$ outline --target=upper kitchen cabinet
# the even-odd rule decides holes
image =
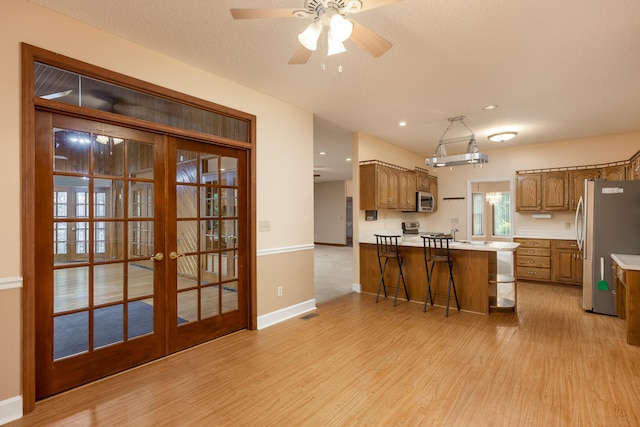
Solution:
[[[547,211],[568,210],[569,202],[569,195],[568,176],[567,172],[550,172],[542,174],[542,210]]]
[[[614,181],[625,180],[626,172],[626,167],[623,163],[622,165],[609,166],[602,168],[601,173],[601,178],[602,178],[608,181]]]
[[[434,204],[432,212],[436,212],[438,205],[438,182],[437,177],[429,175],[429,182],[430,188],[429,192],[433,195],[433,198]]]
[[[627,172],[627,179],[630,180],[640,180],[640,150],[631,160],[628,167]]]
[[[429,177],[430,177],[427,171],[416,167],[415,171],[417,180],[417,191],[430,192],[430,182]]]
[[[517,176],[516,189],[516,211],[547,211],[568,210],[569,196],[568,177],[567,172],[545,172],[543,173],[532,173],[520,174]]]
[[[541,178],[540,174],[526,174],[522,175],[518,175],[516,183],[516,211],[537,211],[541,210]]]
[[[425,192],[429,193],[433,195],[434,203],[433,211],[434,213],[437,209],[438,181],[436,176],[429,175],[427,171],[423,169],[415,168],[415,173],[417,181],[416,187],[417,191]]]
[[[579,202],[580,198],[584,196],[584,184],[585,180],[594,179],[598,178],[599,174],[599,169],[582,169],[580,170],[573,170],[569,172],[569,198],[570,196],[569,207],[570,210],[575,210]]]
[[[389,209],[406,210],[415,210],[416,206],[416,202],[415,198],[417,177],[414,171],[397,166],[377,161],[361,161],[360,168],[360,210],[367,210]]]

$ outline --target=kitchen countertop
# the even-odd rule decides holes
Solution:
[[[640,271],[640,255],[622,254],[611,254],[611,258],[624,270],[636,270]]]
[[[486,251],[499,252],[503,251],[508,252],[514,252],[520,244],[512,242],[479,242],[462,240],[460,241],[450,241],[449,246],[452,249],[479,251]],[[421,236],[413,234],[408,234],[396,233],[385,231],[376,234],[399,235],[402,237],[398,240],[398,245],[402,246],[423,247],[423,240]],[[370,244],[376,244],[374,233],[367,233],[360,236],[359,243]]]

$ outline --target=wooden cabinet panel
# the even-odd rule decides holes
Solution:
[[[524,175],[518,175],[516,183],[516,211],[541,211],[541,179],[540,174],[526,174]]]
[[[627,179],[632,180],[640,180],[640,152],[638,152],[630,162],[627,177]]]
[[[433,195],[434,204],[433,208],[433,212],[436,212],[438,207],[438,184],[437,177],[433,176],[429,176],[429,186],[430,188],[429,192]]]
[[[550,281],[550,270],[547,268],[541,268],[523,267],[519,266],[516,268],[516,272],[518,279],[530,280],[541,281]]]
[[[545,268],[548,269],[550,268],[550,257],[532,256],[520,255],[519,253],[517,264],[518,266],[527,267]]]
[[[513,240],[520,244],[516,252],[517,256],[516,265],[516,275],[518,279],[540,281],[549,281],[551,278],[551,241],[548,239],[527,239],[517,238]]]
[[[416,174],[412,171],[401,171],[399,174],[399,191],[397,205],[399,209],[411,211],[416,209]]]
[[[569,205],[570,210],[575,210],[581,197],[584,197],[584,181],[590,179],[596,179],[599,175],[599,171],[596,169],[585,169],[581,170],[577,170],[569,172],[569,196],[570,200]]]
[[[578,285],[582,284],[582,264],[581,252],[578,248],[576,241],[570,240],[555,240],[552,246],[552,276],[554,281],[561,283],[565,283]]]
[[[408,211],[414,211],[416,208],[416,200],[415,195],[417,188],[417,175],[415,171],[376,161],[372,161],[360,165],[360,210],[394,209]]]
[[[430,183],[429,174],[425,171],[420,169],[416,169],[415,174],[416,172],[416,178],[417,182],[416,185],[417,191],[430,192]]]
[[[568,182],[568,176],[567,172],[550,172],[541,174],[542,188],[541,193],[542,191],[542,211],[547,211],[568,210],[569,203]]]
[[[618,165],[606,167],[602,169],[601,176],[608,181],[614,181],[625,180],[626,173],[626,169],[625,165]]]
[[[548,239],[527,239],[517,238],[513,240],[521,245],[518,249],[518,253],[521,253],[520,250],[526,248],[530,249],[533,248],[547,248],[547,249],[551,247],[550,240]],[[546,256],[550,255],[547,252]]]

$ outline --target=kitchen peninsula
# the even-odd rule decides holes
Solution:
[[[504,251],[513,253],[515,266],[517,260],[515,251],[519,244],[508,242],[488,242],[450,241],[451,256],[455,259],[453,273],[459,302],[461,310],[483,314],[489,314],[489,278],[497,273],[497,252]],[[404,258],[403,271],[407,287],[412,301],[424,303],[427,286],[423,248],[423,238],[417,235],[385,232],[380,234],[393,234],[402,236],[398,242],[400,251]],[[360,236],[360,279],[363,292],[376,294],[379,286],[380,274],[374,233],[368,233]],[[435,305],[442,306],[446,305],[448,269],[436,266],[432,283],[432,290]],[[397,282],[398,270],[397,264],[389,262],[385,275],[385,282],[388,291],[395,288]],[[451,298],[452,306],[455,310],[455,302],[452,294]],[[404,296],[401,291],[399,297]]]

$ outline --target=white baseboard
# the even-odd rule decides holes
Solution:
[[[353,283],[352,286],[352,291],[356,293],[360,293],[362,292],[362,288],[361,284],[357,283]]]
[[[315,298],[307,301],[269,313],[257,317],[258,329],[262,329],[276,324],[283,321],[300,315],[316,309],[316,303]]]
[[[11,398],[0,401],[0,425],[5,424],[18,419],[23,416],[23,402],[21,396],[17,396],[12,398]]]

